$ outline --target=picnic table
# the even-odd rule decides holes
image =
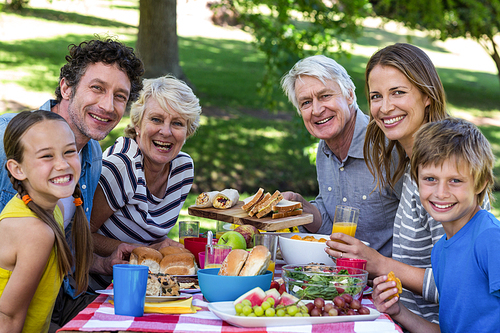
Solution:
[[[357,321],[323,324],[253,328],[245,328],[233,326],[219,318],[208,309],[208,304],[201,293],[194,293],[193,298],[193,305],[202,309],[193,314],[162,314],[148,313],[141,317],[134,317],[115,315],[113,305],[110,301],[111,297],[107,295],[100,295],[86,308],[82,311],[71,321],[58,331],[58,333],[91,332],[204,332],[208,333],[217,332],[271,332],[275,333],[284,332],[296,332],[317,333],[326,332],[330,333],[361,332],[381,333],[398,332],[402,333],[401,328],[393,322],[388,315],[382,314],[374,320],[368,321]],[[372,300],[370,295],[365,295],[361,301],[364,306],[374,308]],[[281,265],[277,265],[275,273],[276,278],[281,275]]]

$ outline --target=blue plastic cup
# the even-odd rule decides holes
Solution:
[[[113,277],[114,299],[114,307],[116,315],[122,315],[138,317],[143,316],[148,276],[148,267],[143,265],[118,264],[113,266]]]

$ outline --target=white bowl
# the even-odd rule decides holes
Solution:
[[[302,239],[306,236],[312,236],[318,240],[322,238],[329,240],[329,235],[314,234],[308,233],[287,233],[279,235],[279,245],[282,256],[286,264],[299,265],[314,263],[320,264],[321,263],[328,265],[335,265],[335,263],[324,250],[328,246],[323,242],[316,242],[300,240],[290,239],[293,235],[299,235]]]

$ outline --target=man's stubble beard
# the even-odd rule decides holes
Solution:
[[[100,141],[104,139],[108,135],[111,130],[105,133],[99,132],[94,135],[87,125],[84,120],[85,116],[85,109],[81,111],[77,108],[74,108],[73,98],[71,99],[68,106],[68,115],[72,124],[72,127],[77,129],[80,134],[81,135],[93,140]]]

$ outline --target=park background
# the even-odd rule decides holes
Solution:
[[[281,93],[272,95],[277,107],[270,109],[266,100],[258,91],[264,77],[265,55],[255,46],[253,36],[238,27],[214,25],[206,0],[177,0],[177,29],[180,66],[198,96],[203,110],[200,129],[185,144],[183,151],[191,155],[195,163],[195,178],[192,190],[184,206],[179,220],[196,219],[202,222],[202,231],[214,227],[214,221],[190,217],[186,209],[202,191],[237,188],[243,198],[253,194],[260,186],[271,192],[293,190],[311,199],[318,193],[314,160],[317,140],[309,135],[296,111]],[[32,0],[22,12],[0,10],[0,113],[37,108],[53,95],[69,44],[77,44],[96,35],[113,37],[135,48],[139,18],[139,0]],[[490,140],[496,156],[500,156],[500,90],[498,73],[494,62],[477,42],[466,38],[455,38],[442,41],[432,39],[426,32],[405,28],[402,24],[371,17],[363,21],[363,36],[353,41],[349,50],[350,55],[335,59],[345,67],[356,85],[356,93],[360,107],[366,113],[368,109],[364,89],[364,68],[369,57],[380,48],[396,42],[409,42],[424,49],[436,66],[445,87],[450,114],[473,121]],[[122,135],[129,118],[125,116],[118,127],[101,143],[103,149],[111,145],[115,138]],[[500,202],[493,202],[494,214],[500,217]],[[495,175],[500,173],[500,160],[495,163]],[[177,228],[173,228],[170,236],[176,238]]]

